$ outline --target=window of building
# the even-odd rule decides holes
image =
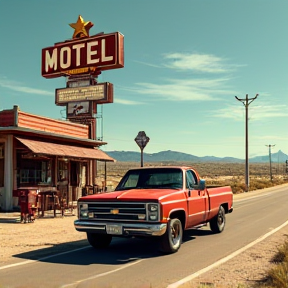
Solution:
[[[50,160],[45,161],[41,160],[36,160],[32,161],[31,159],[22,159],[21,162],[18,177],[19,177],[18,182],[20,185],[25,184],[32,184],[36,185],[43,184],[51,184],[51,165]]]
[[[71,175],[70,173],[71,180],[70,178],[70,184],[73,186],[78,186],[79,184],[79,162],[71,161],[70,164],[71,169],[70,170]]]
[[[66,183],[68,180],[68,161],[65,161],[59,160],[58,165],[58,181],[63,182],[65,181]]]

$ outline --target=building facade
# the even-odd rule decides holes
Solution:
[[[100,146],[108,143],[91,139],[91,127],[88,125],[79,124],[68,121],[56,120],[23,112],[15,105],[13,109],[0,111],[0,206],[2,211],[11,211],[17,207],[18,203],[18,196],[17,191],[24,189],[38,189],[36,191],[55,190],[67,192],[71,201],[76,201],[81,195],[84,187],[96,185],[97,169],[97,161],[113,161],[115,160],[99,149]]]

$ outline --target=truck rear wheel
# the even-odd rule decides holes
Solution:
[[[104,234],[88,233],[87,231],[87,239],[90,245],[95,248],[97,249],[101,248],[105,248],[108,247],[112,240],[112,236],[110,235]]]
[[[165,253],[169,254],[174,253],[178,251],[182,243],[183,230],[181,221],[179,219],[175,218],[169,221],[166,232],[162,237],[161,235],[160,246],[160,250]]]
[[[220,206],[218,213],[214,218],[212,218],[209,224],[210,224],[210,229],[215,233],[220,233],[224,230],[226,222],[225,211],[223,207],[224,206]]]

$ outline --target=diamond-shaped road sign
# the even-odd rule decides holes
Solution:
[[[140,149],[144,149],[148,142],[149,142],[150,138],[145,135],[147,134],[143,131],[140,131],[135,139],[134,139],[137,144],[140,148]]]

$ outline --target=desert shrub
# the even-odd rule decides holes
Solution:
[[[288,241],[285,241],[283,245],[279,248],[278,247],[278,252],[276,253],[272,259],[272,262],[275,262],[276,265],[271,269],[268,272],[266,277],[258,283],[252,287],[257,288],[287,288],[288,286]]]
[[[271,284],[270,285],[275,288],[287,288],[288,286],[288,262],[282,262],[275,267],[271,269],[268,273],[268,280]]]
[[[284,262],[284,261],[288,263],[288,241],[285,241],[285,242],[282,246],[278,247],[277,252],[272,259],[272,262],[279,263]],[[287,283],[288,285],[288,282]]]
[[[235,194],[237,194],[245,192],[246,187],[245,184],[246,183],[236,182],[238,183],[234,183],[230,184],[232,191]]]
[[[273,186],[273,183],[270,181],[266,179],[253,179],[250,181],[249,190],[251,191],[261,189],[267,188]]]
[[[257,190],[267,188],[274,186],[283,184],[288,183],[288,179],[284,178],[284,177],[272,179],[274,180],[271,182],[269,177],[258,177],[260,176],[255,177],[251,176],[250,178],[249,185],[249,191]],[[231,186],[232,191],[235,195],[236,194],[242,193],[246,191],[246,187],[244,177],[241,177],[237,176],[239,177],[234,177],[224,180],[218,180],[214,178],[212,180],[208,180],[206,185],[212,184],[216,184],[219,186],[227,186],[225,185]]]

